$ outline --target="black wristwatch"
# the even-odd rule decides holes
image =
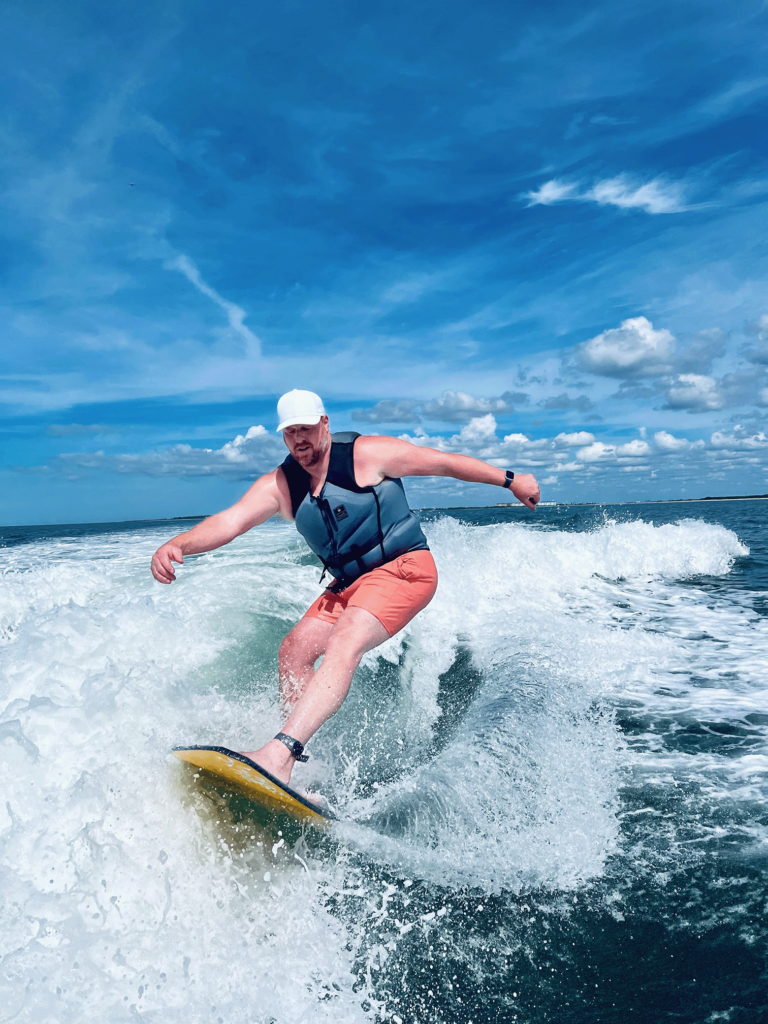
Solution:
[[[280,741],[287,747],[296,761],[304,762],[308,761],[308,755],[303,755],[304,747],[301,742],[280,731],[274,738]]]
[[[512,481],[514,480],[515,474],[510,470],[505,470],[505,478],[504,483],[501,485],[506,488],[511,488]]]

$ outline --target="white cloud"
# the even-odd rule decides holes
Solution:
[[[684,184],[671,182],[658,178],[643,184],[633,184],[624,174],[598,182],[580,198],[593,200],[601,205],[611,205],[625,209],[639,208],[650,214],[665,214],[681,212],[687,208],[684,203]]]
[[[598,441],[593,442],[577,451],[576,458],[583,462],[594,463],[610,460],[631,458],[646,457],[652,453],[652,449],[644,439],[635,439],[622,445],[617,446]]]
[[[620,457],[644,457],[652,454],[652,450],[647,441],[639,439],[635,439],[616,448],[616,455]]]
[[[445,390],[441,397],[427,401],[421,400],[382,400],[369,409],[357,409],[352,411],[352,418],[359,422],[382,423],[415,423],[420,421],[422,414],[425,418],[454,423],[465,422],[479,415],[488,414],[509,414],[515,412],[515,407],[528,402],[529,396],[525,393],[508,391],[498,397],[477,398],[463,391]]]
[[[751,432],[737,425],[731,433],[716,431],[708,442],[702,439],[691,442],[664,431],[656,431],[653,447],[643,436],[621,443],[598,440],[588,431],[561,433],[553,437],[531,438],[522,433],[510,433],[499,439],[494,414],[488,413],[464,424],[459,432],[449,436],[430,435],[419,425],[412,434],[401,434],[402,440],[448,452],[474,456],[499,467],[509,467],[518,472],[533,472],[550,486],[559,473],[571,479],[596,480],[618,472],[643,472],[663,466],[677,478],[697,482],[731,470],[743,476],[744,468],[764,465],[768,470],[768,437],[763,431]],[[47,465],[24,471],[42,473],[58,472],[75,479],[90,471],[163,477],[218,477],[231,481],[250,481],[280,464],[287,452],[281,439],[259,424],[216,449],[197,448],[183,443],[166,450],[138,454],[70,453],[56,457]],[[463,486],[442,478],[419,480],[408,485],[427,503],[434,491],[458,486],[457,496]]]
[[[598,441],[595,441],[589,445],[578,450],[576,454],[576,458],[583,462],[596,462],[615,455],[616,450],[615,446]]]
[[[246,312],[240,307],[226,300],[203,280],[197,268],[191,260],[184,254],[166,261],[164,265],[167,269],[175,270],[181,273],[204,295],[225,311],[230,328],[245,341],[246,354],[254,358],[260,357],[261,351],[261,344],[259,339],[244,323]]]
[[[712,377],[695,374],[681,374],[674,385],[667,390],[667,407],[671,409],[687,409],[693,411],[707,411],[721,409],[724,403],[716,380]]]
[[[564,201],[591,201],[601,205],[609,205],[624,209],[640,209],[650,214],[666,214],[682,212],[689,208],[684,203],[685,185],[680,182],[674,182],[658,177],[644,183],[639,183],[622,174],[611,178],[601,180],[581,192],[578,185],[553,179],[542,184],[538,189],[523,194],[521,198],[528,200],[528,206],[553,204]]]
[[[595,374],[620,378],[655,376],[669,369],[669,361],[673,355],[675,347],[675,337],[666,329],[656,330],[645,316],[625,319],[619,327],[604,331],[576,348],[576,361],[582,369]]]
[[[497,424],[494,416],[490,413],[484,416],[471,419],[469,423],[462,427],[459,436],[460,443],[471,445],[477,441],[497,440],[496,433]]]
[[[654,434],[654,441],[657,447],[663,450],[670,451],[675,451],[684,450],[690,447],[691,442],[684,438],[678,438],[665,431],[659,431]]]
[[[69,453],[58,456],[52,465],[67,472],[85,469],[152,476],[194,477],[205,476],[216,476],[229,480],[249,480],[273,469],[285,458],[286,450],[283,442],[261,425],[250,427],[245,435],[239,435],[216,450],[195,448],[188,444],[179,444],[162,452],[108,455],[101,451],[90,453]]]
[[[585,431],[570,433],[559,433],[555,439],[555,443],[558,443],[569,446],[581,446],[588,445],[594,442],[595,438],[592,433]]]
[[[762,449],[768,447],[768,437],[763,431],[749,435],[741,428],[737,426],[732,435],[719,431],[714,432],[711,436],[711,444],[714,449],[747,450]]]
[[[577,187],[575,184],[569,184],[553,179],[539,186],[539,189],[526,193],[521,197],[529,200],[528,206],[541,205],[550,205],[568,198],[579,198],[573,195]]]
[[[506,392],[499,397],[487,398],[476,398],[462,391],[445,390],[440,398],[424,403],[423,412],[425,417],[446,422],[461,422],[477,414],[492,413],[502,414],[513,412],[515,404],[524,404],[528,399],[527,394]]]
[[[421,404],[418,400],[381,400],[372,407],[367,409],[356,409],[352,411],[352,419],[358,422],[379,423],[413,423],[421,421],[417,410]]]

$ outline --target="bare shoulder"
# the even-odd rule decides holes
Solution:
[[[412,475],[423,475],[433,470],[431,457],[438,454],[406,440],[380,435],[359,437],[355,444],[355,475],[359,486],[373,486],[386,477],[398,477]]]
[[[365,458],[375,458],[379,453],[387,454],[410,447],[410,442],[384,435],[360,435],[355,443],[355,457],[359,454]]]
[[[263,475],[256,480],[242,498],[239,504],[243,505],[247,515],[253,518],[255,522],[260,522],[277,513],[292,519],[290,494],[286,479],[281,469],[278,468]]]

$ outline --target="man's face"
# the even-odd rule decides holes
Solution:
[[[308,469],[319,462],[328,448],[330,441],[327,416],[323,416],[318,424],[312,425],[296,425],[285,428],[282,432],[285,443],[294,459],[304,468]]]

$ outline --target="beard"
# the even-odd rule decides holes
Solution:
[[[304,451],[293,453],[295,459],[305,470],[315,465],[320,461],[327,450],[328,446],[328,440],[326,437],[317,447],[313,446]]]

